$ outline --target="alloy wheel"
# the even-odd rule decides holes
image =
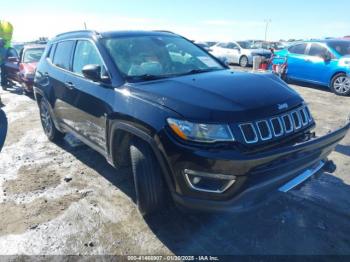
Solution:
[[[240,60],[240,66],[242,67],[246,67],[248,64],[248,60],[246,56],[242,56]]]
[[[340,94],[344,94],[350,91],[350,78],[346,76],[340,76],[335,79],[334,84],[333,86],[335,91]]]
[[[52,130],[53,126],[51,125],[53,125],[51,117],[49,110],[47,106],[43,101],[41,104],[41,111],[40,113],[42,125],[44,130],[46,134],[50,135],[52,134]]]

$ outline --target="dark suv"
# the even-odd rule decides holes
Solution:
[[[349,124],[317,139],[312,131],[314,121],[303,99],[283,82],[273,75],[233,72],[213,56],[187,39],[173,33],[156,31],[146,32],[107,32],[79,31],[60,34],[48,44],[36,71],[34,90],[44,130],[49,139],[53,141],[62,138],[65,132],[71,132],[85,143],[106,157],[107,161],[115,167],[131,165],[135,184],[138,207],[142,214],[147,214],[160,207],[169,192],[176,204],[183,207],[205,210],[240,210],[263,200],[277,190],[285,192],[294,187],[324,167],[329,154],[344,136],[349,128]]]

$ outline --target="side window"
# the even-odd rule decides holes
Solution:
[[[102,74],[103,76],[106,72],[104,66],[97,49],[96,48],[90,41],[82,40],[78,41],[75,50],[73,64],[73,72],[82,75],[82,70],[85,65],[93,64],[100,65]]]
[[[53,57],[55,52],[56,44],[55,44],[51,45],[51,46],[47,56],[51,62],[53,61]]]
[[[70,64],[71,54],[74,42],[74,41],[69,40],[71,41],[67,41],[59,42],[56,46],[56,48],[53,59],[53,64],[61,68],[68,70],[70,70]]]
[[[292,46],[288,49],[289,51],[290,52],[296,54],[304,54],[305,52],[305,51],[307,44],[299,44]]]
[[[236,44],[232,43],[228,43],[227,46],[227,48],[232,49],[238,48],[238,46]]]
[[[227,44],[225,43],[219,43],[218,46],[222,48],[227,48]]]
[[[329,53],[327,49],[324,47],[318,44],[312,44],[309,51],[309,55],[312,56],[323,57],[328,53]]]

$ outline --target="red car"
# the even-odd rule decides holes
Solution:
[[[33,86],[34,78],[36,67],[45,49],[45,45],[28,45],[23,48],[20,52],[19,56],[14,56],[15,52],[11,49],[9,49],[9,55],[5,64],[5,72],[7,83],[15,85],[17,81],[22,86],[25,93],[29,93],[33,91]]]

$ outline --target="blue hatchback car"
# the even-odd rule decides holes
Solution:
[[[291,80],[297,80],[321,85],[329,87],[336,95],[350,95],[350,40],[331,39],[329,40],[325,40],[304,42],[300,42],[292,45],[287,48],[275,53],[281,57],[287,57],[287,78]]]

